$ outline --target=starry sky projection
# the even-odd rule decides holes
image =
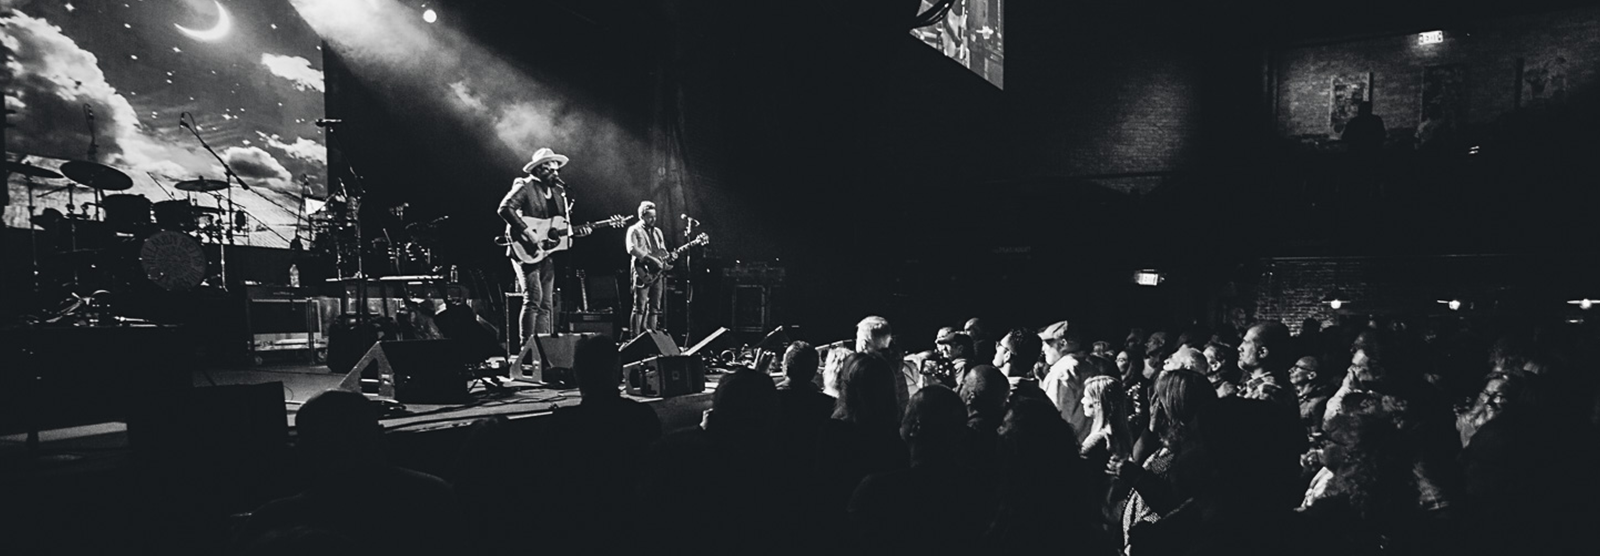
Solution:
[[[313,122],[325,114],[319,39],[286,0],[0,0],[3,45],[10,82],[5,89],[9,128],[6,138],[7,158],[29,155],[36,165],[55,166],[40,159],[88,159],[90,137],[83,106],[93,110],[99,151],[94,160],[117,168],[135,179],[135,193],[159,202],[169,197],[157,184],[203,177],[220,180],[223,169],[178,122],[180,113],[190,112],[204,138],[253,189],[234,192],[234,198],[267,225],[293,224],[294,214],[282,208],[298,209],[307,181],[313,197],[322,197],[327,170],[325,139]],[[15,223],[12,207],[7,208],[7,225]],[[12,198],[19,199],[14,176]]]

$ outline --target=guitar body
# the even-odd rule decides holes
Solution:
[[[538,241],[531,243],[518,235],[508,225],[503,238],[504,242],[498,244],[508,247],[509,255],[512,259],[524,264],[534,264],[540,262],[554,253],[570,248],[573,237],[587,235],[597,228],[615,228],[626,224],[630,218],[622,215],[614,215],[606,219],[574,226],[563,215],[550,218],[521,217],[530,235]]]
[[[631,277],[632,277],[632,287],[636,289],[642,289],[651,285],[662,278],[670,266],[664,267],[658,265],[647,259],[641,259],[635,258],[633,262]]]
[[[663,277],[666,271],[671,269],[671,263],[689,249],[701,245],[709,244],[709,237],[702,232],[698,237],[668,253],[665,258],[666,266],[659,265],[648,259],[634,258],[632,264],[632,287],[636,289],[642,289],[650,286]]]
[[[537,244],[528,242],[508,227],[505,234],[511,239],[509,246],[512,258],[524,264],[534,264],[540,262],[554,253],[568,249],[571,245],[572,229],[566,217],[558,215],[552,218],[521,217],[532,236],[540,240]]]

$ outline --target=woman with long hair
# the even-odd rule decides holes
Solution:
[[[1138,533],[1141,525],[1154,524],[1187,502],[1205,470],[1200,457],[1199,436],[1195,432],[1195,418],[1207,404],[1216,401],[1215,391],[1204,375],[1190,370],[1162,371],[1157,377],[1151,399],[1150,431],[1159,439],[1161,447],[1142,462],[1112,456],[1107,464],[1107,471],[1133,488],[1122,515],[1123,543],[1128,553],[1139,540]]]
[[[1086,381],[1082,405],[1086,416],[1092,420],[1089,433],[1080,447],[1080,453],[1089,469],[1102,469],[1112,457],[1127,459],[1131,455],[1134,441],[1128,426],[1128,404],[1125,392],[1115,378],[1108,376],[1095,376]],[[1127,494],[1127,487],[1109,476],[1101,475],[1093,478],[1090,493],[1096,497],[1103,524],[1107,531],[1119,531],[1122,506]]]

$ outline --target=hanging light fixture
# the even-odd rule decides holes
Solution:
[[[1323,297],[1321,301],[1334,310],[1338,310],[1352,301],[1344,293],[1338,290],[1334,290]]]

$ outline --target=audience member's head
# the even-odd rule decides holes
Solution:
[[[1114,357],[1111,344],[1107,341],[1097,341],[1092,344],[1091,355],[1108,359],[1112,359]]]
[[[361,394],[342,390],[329,390],[316,395],[302,405],[295,415],[295,426],[298,448],[314,468],[336,471],[345,471],[382,460],[381,444],[383,430],[379,422],[379,407]]]
[[[1146,355],[1157,354],[1161,356],[1161,360],[1164,361],[1166,355],[1171,352],[1171,347],[1169,347],[1168,334],[1164,331],[1156,331],[1149,335],[1144,344]],[[1160,368],[1159,361],[1157,367]]]
[[[1317,358],[1312,356],[1306,356],[1300,358],[1290,370],[1289,377],[1290,383],[1298,388],[1305,389],[1316,387],[1321,384],[1320,365]]]
[[[1218,342],[1212,342],[1207,344],[1203,352],[1209,364],[1209,370],[1206,374],[1214,382],[1229,382],[1236,383],[1241,380],[1240,371],[1236,361],[1239,351],[1231,345]]]
[[[968,320],[964,324],[963,329],[968,335],[972,337],[975,342],[982,342],[990,339],[987,333],[987,328],[984,322],[979,318],[975,317]]]
[[[819,361],[817,350],[806,341],[795,341],[790,344],[786,350],[782,360],[783,373],[788,382],[795,385],[810,382],[818,371]]]
[[[1239,366],[1244,372],[1277,374],[1286,372],[1293,363],[1293,356],[1290,344],[1290,337],[1287,327],[1275,320],[1256,323],[1247,330],[1239,348]]]
[[[607,398],[618,396],[618,386],[621,380],[620,359],[615,341],[607,335],[596,335],[580,338],[574,347],[573,360],[573,367],[576,374],[582,399]]]
[[[779,418],[779,400],[776,389],[770,377],[764,373],[749,369],[741,369],[723,375],[713,396],[711,413],[707,419],[707,430],[718,435],[763,435],[770,431]]]
[[[1301,324],[1301,335],[1315,334],[1321,331],[1322,324],[1320,320],[1312,317],[1306,317]]]
[[[1106,432],[1110,434],[1112,453],[1121,457],[1127,457],[1133,448],[1133,439],[1127,425],[1129,410],[1128,396],[1118,380],[1110,376],[1101,375],[1092,377],[1085,382],[1082,404],[1086,416],[1092,419],[1092,426],[1095,432]]]
[[[1136,351],[1125,349],[1117,354],[1115,362],[1119,377],[1125,382],[1130,384],[1143,378],[1142,370],[1143,366],[1142,351]]]
[[[910,450],[913,466],[932,463],[949,462],[951,457],[957,453],[966,434],[967,412],[960,398],[952,391],[942,386],[935,385],[920,389],[911,397],[900,427],[900,434]]]
[[[959,392],[966,405],[969,417],[981,417],[998,419],[1003,417],[1004,408],[1010,389],[1005,375],[992,365],[978,365],[965,373]]]
[[[856,329],[856,351],[863,352],[889,349],[892,344],[893,332],[889,322],[885,318],[878,316],[868,316],[858,323]]]
[[[848,347],[835,347],[828,351],[823,368],[822,377],[822,385],[824,393],[837,398],[839,390],[838,382],[843,363],[849,355],[857,353]]]
[[[1203,375],[1192,371],[1178,370],[1174,371],[1163,371],[1156,379],[1150,403],[1150,428],[1170,449],[1179,450],[1182,442],[1188,439],[1196,415],[1209,403],[1217,400],[1215,389]]]
[[[853,353],[845,358],[841,366],[838,381],[839,395],[833,415],[834,419],[850,422],[868,429],[882,427],[891,429],[899,423],[899,411],[895,395],[894,363],[882,355],[873,353]]]
[[[1176,370],[1188,370],[1204,375],[1210,371],[1209,362],[1201,351],[1192,347],[1180,347],[1168,358],[1163,368],[1167,371]]]
[[[1063,320],[1052,324],[1046,327],[1038,333],[1038,338],[1042,341],[1046,365],[1053,365],[1066,355],[1079,352],[1082,348],[1079,334],[1071,328],[1068,321]]]
[[[1025,377],[1031,374],[1034,363],[1038,362],[1042,352],[1042,340],[1033,332],[1023,328],[1016,328],[1007,333],[997,344],[993,364],[1009,377]]]
[[[966,333],[953,330],[938,337],[936,341],[936,347],[939,357],[946,360],[970,357],[974,351],[973,338]]]

